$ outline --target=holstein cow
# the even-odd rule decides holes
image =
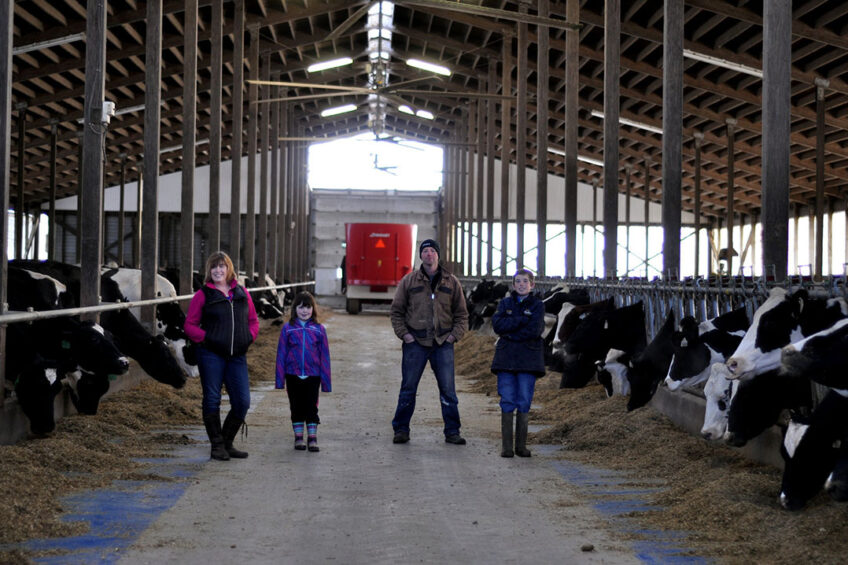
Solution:
[[[469,315],[469,330],[479,330],[487,317],[490,318],[496,312],[498,303],[509,291],[509,285],[484,279],[473,287],[466,298],[467,308]]]
[[[718,370],[710,376],[705,392],[707,403],[707,413],[719,416],[710,422],[706,420],[702,432],[709,426],[709,438],[718,439],[715,435],[727,414],[711,404],[720,400],[730,391],[730,403],[724,403],[729,407],[738,389],[724,381],[736,379],[749,379],[779,368],[782,347],[828,327],[848,315],[848,304],[842,299],[811,299],[807,291],[803,289],[790,294],[783,288],[774,288],[765,302],[755,312],[752,323],[736,350],[726,362],[726,371]],[[780,401],[781,395],[776,394],[771,397]],[[774,386],[782,386],[781,381],[774,381]],[[717,393],[714,397],[708,391]],[[761,414],[767,413],[764,409]]]
[[[627,412],[641,407],[648,403],[655,393],[660,382],[667,374],[673,357],[672,341],[675,325],[674,311],[670,308],[665,322],[657,334],[644,350],[631,359],[626,376],[630,384],[630,394],[627,405]]]
[[[551,369],[562,372],[560,388],[578,388],[583,386],[588,382],[595,370],[594,363],[606,355],[606,351],[587,349],[568,351],[566,345],[577,328],[583,325],[601,330],[603,323],[603,317],[601,313],[614,310],[614,299],[610,298],[592,304],[576,305],[564,302],[557,316],[557,322],[552,343],[552,351],[550,361],[546,360]]]
[[[589,313],[575,328],[563,345],[566,355],[560,388],[579,388],[586,385],[596,371],[596,362],[605,358],[610,349],[617,349],[632,354],[643,351],[647,344],[643,303],[640,301],[634,304],[613,310],[603,307]],[[562,326],[567,324],[567,317]]]
[[[267,319],[275,319],[280,318],[284,315],[285,303],[285,298],[281,298],[281,294],[285,297],[285,291],[276,291],[267,290],[252,292],[251,294],[258,316]],[[261,286],[269,287],[278,284],[269,276],[265,274],[265,279],[264,284],[260,285],[258,275],[255,275],[253,279],[249,279],[244,275],[239,275],[238,282],[247,289],[258,288]]]
[[[709,376],[711,366],[715,363],[723,363],[738,347],[749,325],[746,309],[742,307],[697,324],[694,317],[688,316],[681,319],[678,332],[673,335],[672,346],[674,355],[665,380],[667,387],[673,392],[684,386],[694,386],[706,381]]]
[[[734,353],[726,362],[732,378],[743,378],[766,372],[779,367],[782,347],[834,325],[837,321],[848,316],[848,304],[843,298],[825,299],[811,299],[807,291],[802,289],[790,294],[783,288],[773,288],[767,300],[755,312],[751,325]]]
[[[811,386],[809,379],[791,376],[781,373],[779,369],[766,372],[740,381],[727,412],[727,428],[722,439],[732,446],[741,447],[777,422],[782,412],[787,409],[795,411],[807,409],[812,406]]]
[[[184,386],[186,378],[185,374],[162,336],[152,336],[128,310],[122,310],[102,312],[100,316],[101,325],[111,332],[119,348],[123,353],[136,360],[145,372],[159,382],[178,388]],[[9,263],[22,266],[27,269],[49,275],[59,280],[68,287],[70,293],[78,302],[80,290],[80,270],[79,266],[50,261],[16,261]],[[105,302],[125,302],[125,298],[120,292],[117,282],[108,277],[101,276],[101,299]]]
[[[63,381],[71,385],[71,398],[78,412],[85,414],[96,414],[100,398],[108,390],[110,376],[124,374],[129,366],[127,358],[118,350],[111,336],[101,326],[90,321],[82,322],[69,316],[34,321],[30,324],[11,324],[7,337],[7,352],[6,375],[15,385],[16,396],[34,434],[42,435],[54,430],[53,399],[62,390]],[[66,291],[66,286],[54,278],[10,265],[8,269],[9,306],[13,310],[28,310],[45,311],[74,306],[73,301]]]
[[[789,510],[797,510],[802,508],[826,483],[842,453],[838,447],[848,434],[848,397],[835,391],[830,391],[812,413],[808,420],[792,421],[786,431],[781,452],[784,459],[784,469],[779,498],[781,506]]]
[[[728,411],[733,397],[739,385],[739,380],[731,380],[729,371],[725,363],[715,363],[710,368],[710,375],[705,385],[704,392],[706,400],[704,422],[701,429],[701,436],[708,440],[718,440],[723,437],[727,429]]]
[[[170,346],[175,357],[182,370],[190,377],[198,377],[199,373],[196,362],[192,363],[187,362],[186,357],[195,360],[194,351],[185,351],[195,348],[194,343],[187,339],[184,331],[185,315],[177,302],[156,304],[156,320],[159,333],[164,336],[166,343]],[[131,302],[141,300],[141,270],[130,268],[107,268],[103,270],[104,277],[112,278],[118,285],[118,292]],[[173,284],[165,277],[157,274],[155,297],[177,297],[177,291]],[[134,308],[132,313],[138,318],[138,309]]]

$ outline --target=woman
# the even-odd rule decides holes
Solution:
[[[244,422],[250,403],[250,396],[246,354],[248,348],[258,335],[259,327],[258,317],[250,295],[237,283],[233,263],[226,253],[219,251],[212,254],[207,260],[205,282],[192,298],[185,321],[185,332],[190,339],[199,345],[197,349],[198,365],[203,393],[202,406],[203,420],[211,445],[211,459],[227,460],[231,458],[246,458],[249,454],[233,447],[233,441],[238,430]],[[226,385],[231,407],[221,428],[220,409],[222,385]]]

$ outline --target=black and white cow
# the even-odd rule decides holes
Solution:
[[[11,324],[7,338],[7,354],[6,375],[14,383],[19,404],[30,421],[31,430],[38,436],[54,430],[53,399],[61,391],[63,382],[71,386],[71,398],[78,412],[85,414],[96,414],[100,398],[108,390],[110,377],[125,373],[129,366],[127,358],[119,351],[110,334],[99,325],[89,321],[82,322],[72,317],[59,317],[34,321],[29,324]],[[54,278],[9,264],[8,271],[9,306],[13,310],[26,310],[47,311],[74,306],[65,285]]]
[[[647,338],[643,305],[642,301],[613,310],[611,301],[605,306],[601,306],[589,312],[576,326],[564,344],[565,358],[563,373],[560,388],[580,388],[587,384],[597,370],[596,363],[606,358],[610,349],[616,349],[632,354],[643,351],[647,344]],[[563,323],[563,328],[567,327],[568,315]]]
[[[666,320],[652,341],[630,361],[626,377],[630,384],[630,394],[627,405],[627,412],[637,409],[648,403],[655,393],[660,382],[667,375],[673,354],[672,341],[675,325],[674,311],[669,309]]]
[[[665,382],[670,391],[675,391],[684,386],[695,386],[706,381],[710,373],[710,367],[715,363],[723,363],[738,347],[749,325],[746,309],[742,307],[697,324],[695,317],[687,316],[681,319],[678,332],[672,337],[673,358]]]
[[[262,291],[255,291],[250,293],[258,316],[267,319],[275,319],[280,318],[284,315],[285,305],[285,290],[278,291],[266,289]],[[265,275],[264,283],[260,284],[258,275],[254,275],[253,279],[249,279],[243,274],[239,275],[238,282],[247,289],[258,288],[262,286],[267,287],[275,286],[277,284],[269,275]]]
[[[789,510],[799,510],[824,487],[843,453],[839,446],[848,436],[848,397],[835,391],[830,391],[807,419],[791,421],[785,434],[781,453],[784,459],[784,468],[779,499],[782,506]]]
[[[498,283],[492,280],[483,279],[470,290],[466,298],[466,301],[469,318],[468,322],[469,330],[479,330],[487,318],[491,318],[497,310],[498,302],[509,293],[509,286],[504,283]]]
[[[196,363],[192,364],[186,361],[186,355],[193,359],[194,353],[185,349],[191,349],[196,346],[187,338],[184,331],[185,315],[177,302],[156,304],[156,321],[159,334],[163,335],[166,342],[170,347],[180,367],[190,377],[198,377],[199,373]],[[118,284],[118,292],[128,301],[132,302],[141,300],[141,270],[132,268],[108,268],[103,271],[104,277],[110,278]],[[177,297],[177,291],[173,284],[165,277],[157,274],[155,297]],[[131,310],[137,318],[139,313],[137,308]]]
[[[741,447],[776,423],[784,410],[805,411],[812,407],[812,398],[810,381],[806,378],[789,376],[777,369],[739,381],[738,387],[730,402],[727,412],[727,428],[722,438],[731,446]]]
[[[728,381],[738,379],[749,379],[780,367],[781,353],[783,347],[831,326],[848,315],[848,304],[841,298],[829,299],[811,298],[805,289],[790,294],[783,288],[773,288],[767,300],[755,311],[752,323],[736,350],[725,363],[725,369],[717,369],[715,364],[705,388],[707,407],[702,435],[711,439],[723,437],[727,430],[727,411],[739,387]],[[725,431],[717,435],[723,426]],[[775,386],[780,385],[780,381],[775,381]],[[729,402],[725,400],[729,396]]]
[[[136,360],[145,372],[157,381],[179,388],[185,385],[186,376],[163,337],[151,335],[132,314],[128,309],[113,311],[101,312],[100,321],[102,326],[112,333],[116,344],[123,353]],[[80,290],[80,270],[79,266],[51,261],[16,261],[9,263],[51,276],[66,285],[70,294],[78,303]],[[105,302],[125,302],[125,298],[121,293],[117,282],[108,277],[101,276],[101,299]]]
[[[736,350],[726,362],[732,378],[743,378],[776,369],[780,366],[782,348],[824,329],[831,327],[838,321],[848,316],[848,304],[843,298],[823,299],[812,299],[806,290],[802,289],[790,294],[783,288],[773,288],[768,298],[755,313],[751,325]]]

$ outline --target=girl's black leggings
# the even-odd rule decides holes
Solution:
[[[291,416],[292,422],[320,423],[318,415],[318,403],[320,387],[320,376],[310,376],[304,379],[298,377],[287,373],[285,377],[286,383],[286,388],[290,404]]]

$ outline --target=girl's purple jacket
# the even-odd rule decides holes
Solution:
[[[291,374],[297,376],[319,376],[321,381],[321,391],[326,392],[331,392],[331,373],[330,358],[327,334],[324,326],[310,319],[304,326],[296,320],[283,325],[280,336],[276,360],[276,379],[275,388],[280,389],[285,388],[285,374]]]

